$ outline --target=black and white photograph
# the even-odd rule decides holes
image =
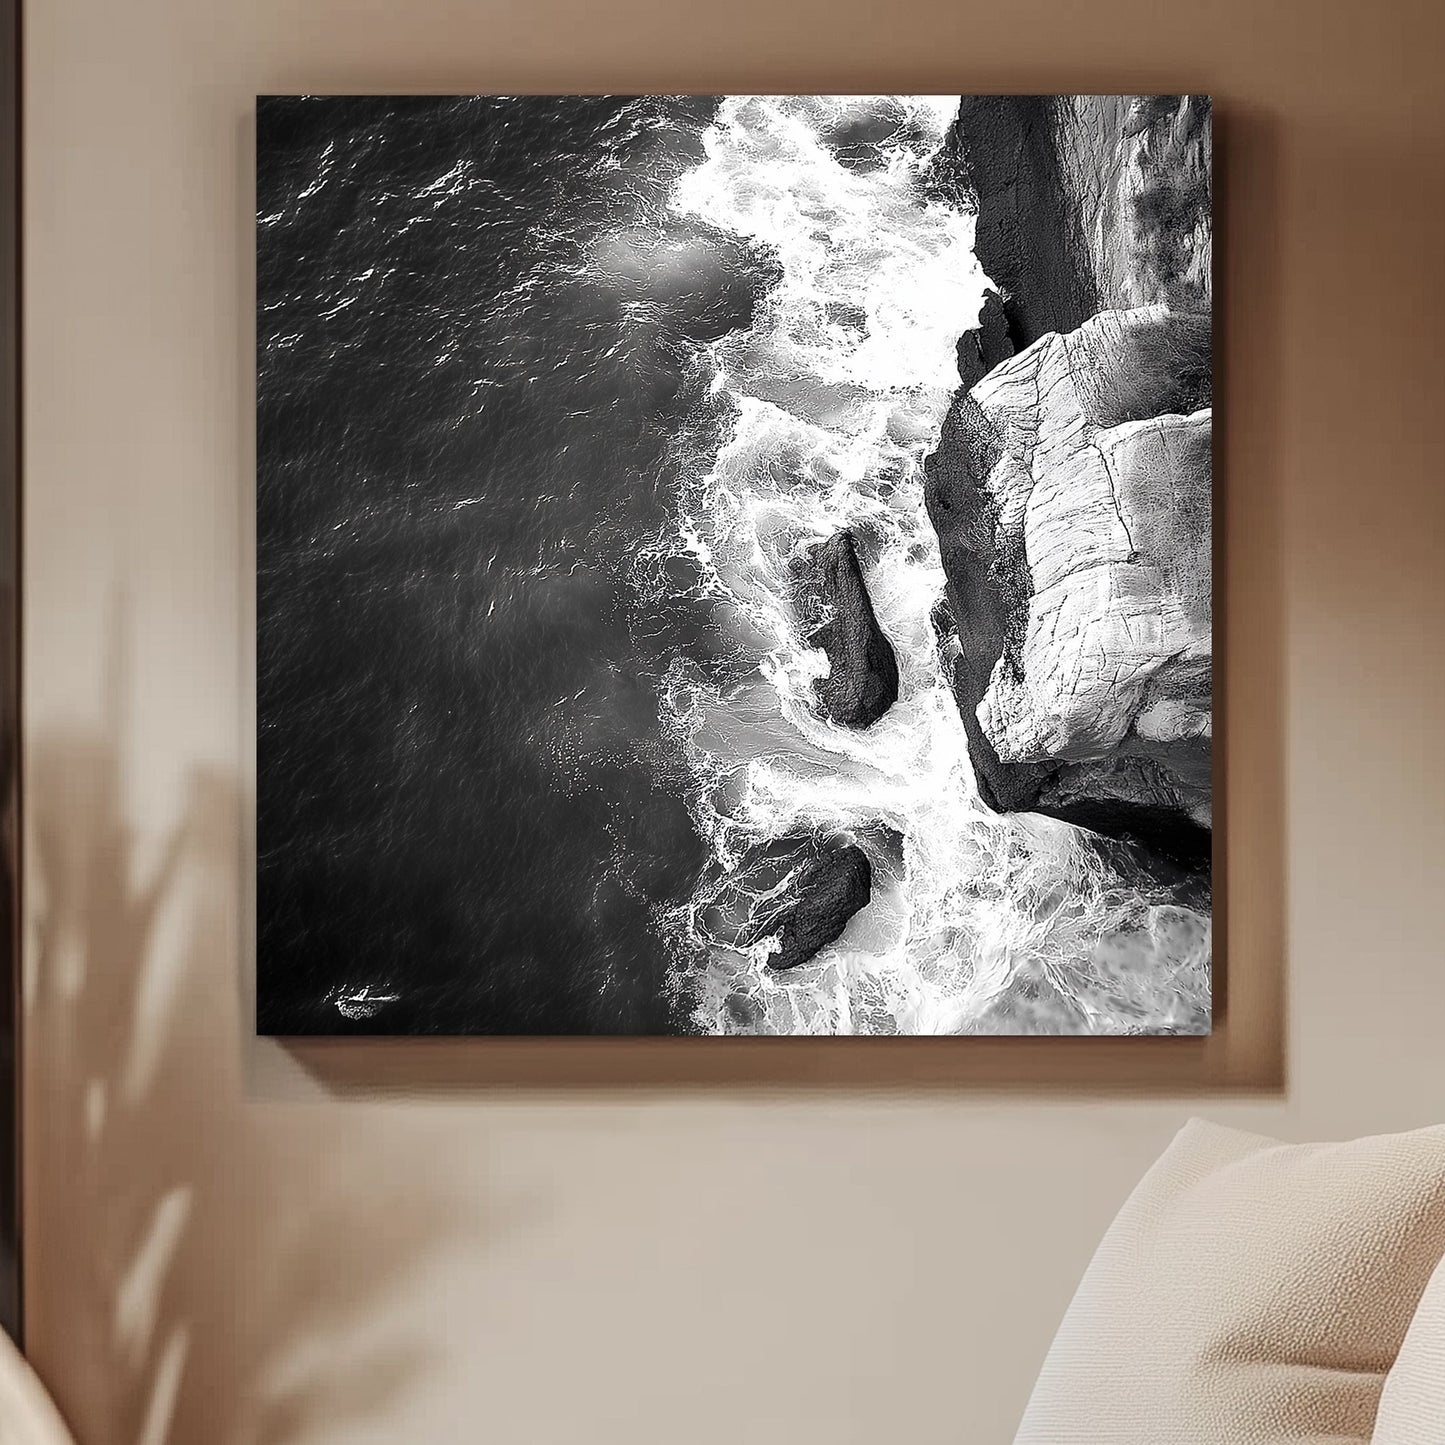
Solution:
[[[257,1029],[268,1035],[1200,1035],[1211,1031],[1212,653],[1212,114],[1206,95],[265,96],[256,103]]]

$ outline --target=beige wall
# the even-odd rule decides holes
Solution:
[[[31,0],[28,27],[26,659],[28,892],[27,1249],[31,1352],[86,1445],[308,1441],[830,1445],[1006,1443],[1039,1359],[1096,1237],[1145,1165],[1190,1112],[1302,1138],[1408,1127],[1445,1119],[1445,951],[1442,947],[1442,412],[1442,20],[1434,3],[1335,3],[764,0],[599,5],[581,0]],[[293,1051],[249,1037],[250,557],[250,113],[254,92],[303,90],[766,89],[1214,89],[1220,112],[1224,722],[1228,746],[1227,1023],[1212,1043],[829,1046],[383,1044]]]

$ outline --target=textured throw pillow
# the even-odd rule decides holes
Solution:
[[[1375,1425],[1373,1445],[1440,1445],[1445,1439],[1445,1258],[1434,1272],[1414,1316],[1396,1362],[1387,1376]]]
[[[1291,1146],[1195,1120],[1184,1128],[1125,1204],[1090,1265],[1049,1352],[1014,1445],[1338,1445],[1369,1441],[1386,1373],[1394,1362],[1429,1277],[1445,1250],[1445,1127],[1338,1144]]]

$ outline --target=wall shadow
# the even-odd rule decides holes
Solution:
[[[246,1098],[234,987],[238,797],[233,777],[206,767],[189,772],[174,825],[158,836],[132,827],[132,776],[127,769],[123,610],[118,612],[104,725],[95,732],[43,733],[29,747],[30,937],[27,953],[27,1269],[33,1361],[83,1445],[151,1445],[203,1441],[224,1445],[282,1445],[380,1416],[433,1364],[423,1342],[398,1329],[376,1331],[404,1284],[463,1234],[470,1244],[492,1224],[432,1178],[436,1147],[424,1122],[257,1106]]]
[[[1281,142],[1277,118],[1217,95],[1215,118],[1215,798],[1215,1020],[1209,1038],[783,1039],[289,1039],[284,1046],[309,1075],[337,1095],[465,1094],[477,1090],[809,1089],[862,1092],[959,1089],[1054,1095],[1064,1089],[1104,1095],[1281,1094],[1286,1086],[1285,652],[1286,634],[1281,466],[1282,268],[1280,233]],[[854,73],[799,78],[793,66],[785,89],[851,89]],[[1024,89],[1017,74],[970,76],[979,92]],[[1134,92],[1140,78],[1091,75],[1090,89]],[[1027,88],[1071,90],[1066,76],[1049,87],[1028,76]],[[904,89],[929,89],[914,67]],[[371,89],[354,78],[333,89]],[[422,90],[443,90],[432,76]],[[392,75],[383,89],[403,90]]]

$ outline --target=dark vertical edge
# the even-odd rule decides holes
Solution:
[[[1224,385],[1220,361],[1225,355],[1226,311],[1219,292],[1224,270],[1221,260],[1228,231],[1227,200],[1221,184],[1227,174],[1221,160],[1221,130],[1212,89],[1207,95],[1210,133],[1209,170],[1210,239],[1209,306],[1211,347],[1210,428],[1211,471],[1211,739],[1211,865],[1210,874],[1211,930],[1210,986],[1213,1030],[1221,1029],[1227,1017],[1229,972],[1228,881],[1228,799],[1225,781],[1228,698],[1227,665],[1223,653],[1228,644],[1228,580],[1224,549],[1228,518],[1225,431],[1228,421],[1227,406],[1222,406]]]
[[[22,1342],[21,1205],[20,1193],[21,1095],[20,919],[21,819],[20,645],[21,445],[20,369],[21,343],[21,0],[0,0],[0,770],[0,992],[0,1324],[18,1342]]]

